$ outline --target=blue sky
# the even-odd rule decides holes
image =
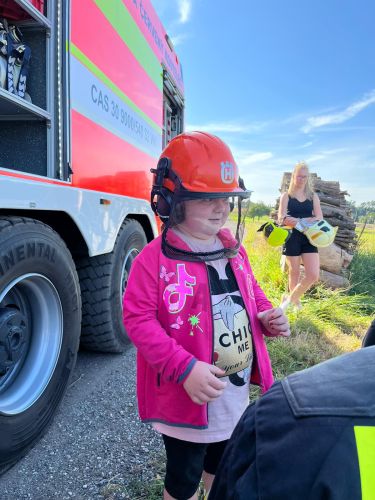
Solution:
[[[218,135],[230,145],[248,189],[253,190],[252,200],[273,204],[278,196],[283,171],[291,171],[296,161],[305,160],[322,179],[339,181],[341,188],[349,193],[347,199],[359,203],[375,199],[375,2],[370,0],[198,0],[152,0],[153,5],[173,41],[183,67],[186,103],[185,123],[187,130],[207,130]]]

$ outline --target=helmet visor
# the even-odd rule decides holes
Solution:
[[[204,193],[204,195],[196,196],[196,193],[189,193],[189,196],[175,197],[172,207],[171,214],[163,232],[162,239],[162,251],[168,258],[189,261],[199,261],[203,262],[234,257],[238,253],[244,234],[245,220],[249,204],[243,203],[244,199],[243,192],[239,193],[228,193],[228,196],[218,195],[215,193]],[[179,248],[175,245],[171,244],[168,238],[168,233],[169,229],[174,228],[178,235],[184,236],[181,233],[184,226],[186,212],[188,212],[189,224],[193,227],[195,220],[199,224],[203,231],[214,236],[222,229],[228,229],[233,237],[223,242],[217,237],[218,244],[211,246],[204,245],[198,248],[187,237],[183,238],[190,250]],[[219,209],[220,215],[216,220],[206,219],[198,210],[195,216],[190,212],[186,208],[185,202],[198,199],[209,204],[211,200],[218,200],[218,203],[222,203],[225,208]]]

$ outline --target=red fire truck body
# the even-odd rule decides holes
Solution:
[[[122,297],[131,263],[143,246],[157,234],[158,226],[149,204],[151,181],[150,168],[154,167],[163,146],[175,135],[183,131],[183,87],[181,66],[170,41],[149,0],[46,0],[0,0],[0,117],[2,125],[0,144],[0,472],[6,470],[36,442],[50,421],[66,389],[79,345],[93,350],[121,353],[128,341],[122,323]]]

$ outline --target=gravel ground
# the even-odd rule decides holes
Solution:
[[[155,460],[163,460],[161,439],[150,427],[143,424],[138,419],[135,395],[135,349],[130,345],[124,355],[109,355],[89,353],[79,353],[76,368],[67,393],[47,433],[25,457],[0,478],[0,500],[42,499],[95,499],[99,498],[116,499],[135,499],[133,484],[148,483],[155,475]]]

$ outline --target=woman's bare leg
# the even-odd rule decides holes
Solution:
[[[292,292],[297,285],[299,281],[300,273],[300,269],[301,257],[299,256],[286,256],[286,260],[288,267],[288,284],[289,292]]]
[[[318,253],[305,253],[301,255],[301,256],[304,267],[304,276],[300,283],[296,284],[294,288],[291,290],[290,297],[290,302],[293,304],[299,304],[299,300],[306,291],[311,288],[312,285],[319,280],[320,262]]]

